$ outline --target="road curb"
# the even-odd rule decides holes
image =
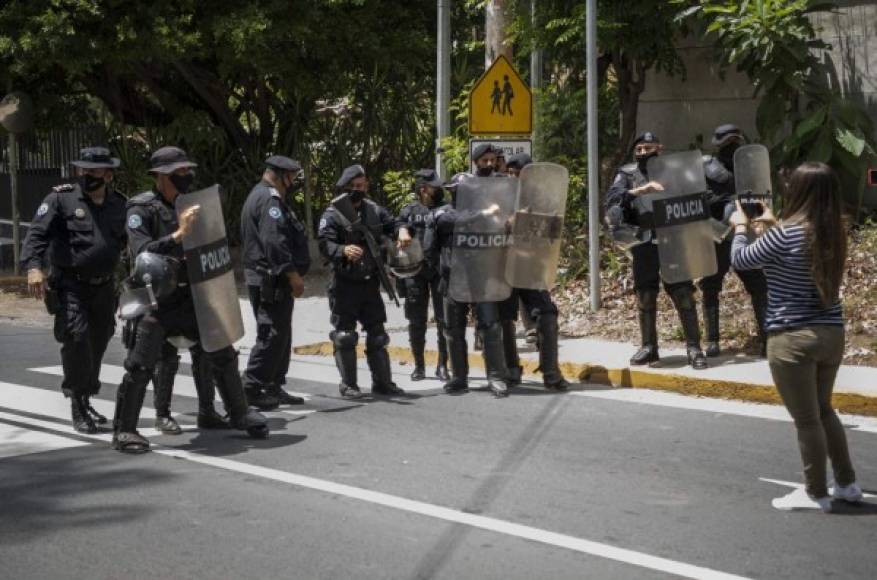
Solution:
[[[630,368],[608,368],[598,364],[562,362],[560,366],[565,376],[584,382],[620,388],[648,389],[665,391],[700,397],[726,399],[768,404],[782,404],[781,400],[774,386],[694,377],[670,373],[643,371]],[[877,417],[877,398],[851,393],[833,393],[833,403],[836,409],[844,413]],[[333,356],[333,345],[328,341],[294,347],[295,354],[317,356]],[[392,360],[402,363],[413,364],[410,348],[389,346],[388,351]],[[538,361],[521,359],[525,375],[538,375]],[[484,369],[483,360],[479,354],[469,354],[469,367]],[[425,354],[427,367],[437,365],[438,353],[429,349]],[[364,357],[364,348],[361,344],[357,349],[359,355]]]

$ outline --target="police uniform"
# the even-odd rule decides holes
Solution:
[[[99,205],[83,190],[103,182],[87,183],[91,176],[83,175],[74,183],[59,185],[44,199],[32,221],[22,248],[21,263],[26,270],[41,269],[44,263],[49,266],[47,304],[51,314],[55,314],[54,337],[60,344],[63,370],[62,391],[70,398],[73,424],[78,432],[97,433],[95,422],[106,423],[106,419],[90,407],[89,397],[98,393],[100,386],[99,373],[102,359],[109,341],[114,332],[117,294],[114,282],[114,273],[125,245],[125,198],[107,185],[103,203]],[[111,157],[108,149],[96,147],[83,149],[80,158],[72,164],[82,169],[117,168],[120,160]]]
[[[650,364],[659,361],[656,307],[660,283],[660,261],[651,213],[644,211],[636,202],[637,196],[630,191],[648,183],[647,165],[648,157],[637,162],[622,166],[616,175],[606,195],[606,212],[610,227],[632,227],[638,230],[641,243],[631,248],[634,289],[637,297],[638,317],[641,333],[641,349],[629,360],[632,365]],[[694,295],[694,284],[690,281],[670,284],[663,282],[664,289],[670,297],[679,316],[687,346],[689,363],[695,368],[701,369],[706,368],[706,361],[700,346],[700,332]],[[640,143],[659,143],[657,137],[648,131],[636,138],[634,146]]]
[[[412,380],[422,380],[425,376],[425,367],[424,354],[430,297],[432,302],[438,337],[438,362],[436,370],[436,377],[445,381],[449,379],[447,368],[447,347],[444,335],[443,314],[443,299],[439,289],[440,280],[437,261],[428,259],[428,253],[419,273],[414,276],[398,280],[397,285],[400,294],[404,299],[404,309],[406,318],[409,322],[409,339],[415,366],[411,376]],[[434,219],[435,207],[424,206],[419,197],[421,187],[425,185],[438,192],[433,201],[440,203],[444,184],[433,170],[420,170],[415,175],[415,200],[403,207],[397,220],[398,226],[406,226],[425,248],[425,234]]]
[[[208,354],[199,343],[199,332],[191,290],[187,284],[184,249],[172,236],[179,226],[175,207],[159,191],[148,191],[130,199],[128,204],[127,223],[129,250],[132,256],[147,252],[161,256],[175,264],[179,280],[176,289],[158,303],[157,309],[135,320],[126,330],[125,341],[128,352],[124,364],[126,371],[117,393],[113,446],[123,452],[141,452],[148,449],[148,441],[137,433],[136,428],[147,384],[153,377],[158,363],[171,366],[165,372],[172,379],[179,361],[174,344],[188,344],[193,360],[193,373],[199,398],[199,426],[202,418],[209,421],[213,411],[213,392],[214,384],[224,402],[234,428],[248,431],[253,437],[262,438],[269,434],[264,416],[248,409],[237,366],[237,352],[230,346]],[[150,159],[150,172],[171,175],[176,169],[196,167],[180,148],[164,147],[156,151]],[[182,176],[173,175],[175,186],[181,196],[188,191],[192,173]],[[155,387],[170,390],[166,383]]]
[[[435,210],[434,233],[430,233],[428,246],[430,253],[439,253],[440,292],[444,297],[444,311],[445,333],[451,367],[451,379],[444,386],[445,391],[452,394],[466,392],[468,388],[468,347],[465,335],[469,313],[474,311],[477,335],[482,337],[483,345],[482,351],[489,387],[496,397],[508,396],[508,387],[506,382],[507,370],[503,353],[502,334],[497,303],[459,303],[447,294],[453,262],[453,234],[456,221],[466,218],[456,210],[453,201]],[[458,182],[467,178],[468,174],[459,174],[446,186],[454,196]]]
[[[569,384],[563,376],[559,366],[559,346],[558,310],[547,290],[525,289],[515,288],[509,298],[499,304],[499,313],[503,335],[503,345],[508,373],[508,383],[517,384],[521,381],[522,369],[516,343],[515,330],[519,309],[525,310],[527,316],[535,322],[537,333],[537,341],[540,357],[539,367],[543,375],[543,384],[548,388],[554,390],[565,390],[569,388]],[[507,166],[519,171],[532,162],[530,157],[524,153],[511,157]]]
[[[405,393],[393,383],[389,355],[386,349],[390,339],[383,326],[387,319],[377,271],[383,267],[382,257],[375,258],[370,254],[363,235],[331,204],[323,214],[319,224],[318,237],[321,254],[330,262],[333,274],[328,290],[331,314],[330,321],[334,330],[329,334],[333,344],[335,361],[341,377],[339,389],[344,398],[360,398],[362,394],[357,382],[356,347],[358,340],[357,323],[361,324],[366,336],[365,347],[367,360],[372,378],[372,393],[394,395]],[[361,223],[379,243],[396,232],[396,221],[387,209],[364,197],[364,192],[349,192],[348,188],[351,181],[366,174],[359,164],[345,169],[336,185],[336,191],[350,194],[360,202],[357,211]],[[346,245],[356,245],[364,251],[361,259],[352,262],[343,254]]]
[[[282,388],[289,368],[292,344],[292,319],[294,299],[287,275],[295,272],[304,277],[310,266],[308,242],[304,227],[276,187],[263,178],[251,191],[243,207],[241,223],[241,235],[243,250],[244,273],[250,300],[257,323],[257,340],[250,353],[243,379],[248,398],[252,404],[262,407],[257,401],[273,403],[265,400],[266,395],[277,400],[273,404],[302,404],[304,399],[287,394]],[[282,182],[288,174],[300,173],[301,167],[298,162],[284,156],[272,156],[266,160],[266,166]]]
[[[735,209],[736,190],[733,169],[733,153],[736,148],[730,145],[743,139],[742,133],[735,125],[722,125],[715,130],[712,140],[713,145],[717,147],[717,156],[704,155],[704,169],[709,190],[708,196],[709,210],[714,219],[726,223]],[[725,277],[730,269],[731,238],[727,238],[715,246],[718,269],[717,273],[699,281],[698,285],[703,294],[703,312],[706,334],[706,356],[718,356],[720,352],[720,295]],[[767,285],[765,276],[761,269],[735,271],[750,297],[762,345],[762,349],[766,348],[766,335],[764,329],[767,304]]]

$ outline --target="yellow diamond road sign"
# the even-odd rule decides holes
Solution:
[[[469,95],[469,133],[475,135],[526,135],[532,133],[532,96],[529,88],[504,56],[499,56],[474,86]]]

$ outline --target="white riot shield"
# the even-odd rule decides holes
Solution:
[[[183,245],[202,348],[208,352],[213,352],[231,345],[244,336],[244,328],[228,244],[218,185],[203,190],[178,196],[176,203],[178,215],[189,207],[200,206],[199,212],[191,230],[183,239]]]
[[[569,173],[565,167],[551,163],[532,163],[523,168],[519,177],[516,210],[512,224],[512,235],[507,255],[506,280],[514,288],[546,290],[552,288],[555,284],[561,248],[563,227],[569,181]]]
[[[645,195],[652,209],[657,237],[662,279],[668,283],[684,282],[712,275],[718,270],[714,245],[714,233],[709,221],[710,215],[705,196],[707,190],[701,151],[694,150],[679,153],[662,155],[652,158],[648,164],[649,179],[660,183],[664,188],[664,192]]]
[[[768,150],[764,145],[758,144],[743,145],[734,153],[734,161],[735,191],[743,209],[751,219],[760,216],[764,207],[770,207],[773,189],[771,182],[771,166]]]
[[[503,177],[475,177],[462,181],[457,187],[455,207],[459,216],[454,226],[451,271],[448,293],[453,300],[464,303],[491,302],[502,301],[510,296],[512,288],[506,280],[505,274],[508,233],[508,223],[515,208],[517,180]]]

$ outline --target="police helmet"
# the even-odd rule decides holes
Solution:
[[[173,257],[149,252],[141,252],[136,258],[131,280],[133,287],[149,287],[157,300],[168,297],[176,290],[178,283],[178,277],[179,261]]]
[[[393,275],[399,278],[407,278],[415,276],[420,272],[423,261],[423,250],[419,240],[417,238],[413,238],[407,247],[400,248],[393,244],[388,247],[387,258],[388,265]]]

